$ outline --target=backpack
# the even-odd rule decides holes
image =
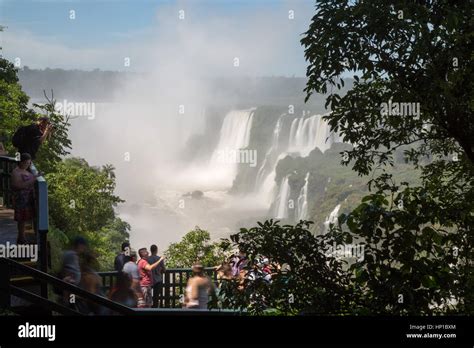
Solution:
[[[12,138],[12,145],[18,149],[24,144],[24,141],[26,137],[26,126],[23,126],[17,129]]]

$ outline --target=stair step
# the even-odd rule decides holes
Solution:
[[[31,261],[28,259],[13,259],[16,261],[25,266],[27,266],[36,269],[38,268],[38,262],[36,261]],[[10,278],[24,277],[24,273],[20,270],[16,270],[15,268],[11,270]]]
[[[31,285],[36,285],[40,282],[39,281],[30,276],[15,276],[10,278],[10,284],[14,286],[21,287],[23,287]]]
[[[33,268],[37,268],[38,264],[38,262],[36,261],[25,260],[22,260],[18,262],[26,266]]]

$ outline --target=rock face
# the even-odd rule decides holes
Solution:
[[[194,199],[201,199],[204,195],[204,193],[202,191],[196,190],[191,193],[191,197]]]
[[[191,197],[193,199],[200,199],[204,197],[204,193],[202,191],[198,190],[193,190],[195,191],[189,192],[188,193],[181,195],[184,197]]]

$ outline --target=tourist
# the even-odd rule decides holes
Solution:
[[[20,127],[15,133],[12,139],[13,145],[17,148],[19,153],[30,153],[32,160],[35,160],[37,151],[38,151],[40,146],[44,141],[50,137],[53,131],[53,126],[50,122],[49,117],[40,117],[37,122],[28,126]]]
[[[128,242],[123,242],[121,246],[121,251],[115,258],[114,263],[114,267],[115,271],[119,272],[122,271],[123,267],[125,263],[125,257],[129,255],[130,255],[130,243]]]
[[[131,251],[129,256],[125,256],[125,263],[123,267],[122,272],[126,274],[129,278],[131,283],[131,288],[134,292],[137,298],[137,307],[144,307],[144,300],[142,292],[140,286],[140,277],[137,264],[136,263],[137,259],[137,255],[135,251]]]
[[[246,254],[244,251],[240,250],[239,251],[238,255],[234,256],[231,261],[232,271],[232,275],[235,277],[240,277],[245,268],[247,264],[247,259]]]
[[[185,297],[184,306],[189,309],[207,309],[209,301],[209,295],[214,295],[215,293],[214,285],[210,278],[204,273],[204,267],[199,263],[195,263],[192,268],[193,275],[188,281],[186,289],[186,293]]]
[[[138,269],[140,277],[140,285],[141,291],[143,295],[144,301],[143,307],[150,308],[153,304],[152,292],[153,276],[151,271],[159,266],[159,264],[165,259],[162,256],[159,260],[152,264],[149,264],[147,260],[149,256],[149,254],[146,248],[140,248],[139,253],[140,259],[138,263]]]
[[[76,236],[73,241],[71,250],[65,250],[62,257],[61,268],[57,276],[64,281],[72,284],[76,286],[79,286],[81,279],[80,256],[86,252],[88,247],[87,240],[80,236]],[[68,291],[64,291],[60,288],[53,287],[53,291],[59,296],[60,303],[72,309],[77,310],[75,297],[71,297],[71,293]]]
[[[232,267],[231,266],[228,262],[225,262],[220,265],[216,267],[217,277],[220,280],[228,280],[232,279],[233,275]]]
[[[233,280],[234,278],[232,272],[232,267],[227,261],[216,267],[216,269],[218,282],[218,286],[216,290],[216,296],[218,300],[218,304],[219,308],[228,305],[228,299],[226,293],[232,291],[234,285]]]
[[[61,278],[65,281],[71,283],[75,285],[79,285],[81,278],[81,271],[80,266],[79,257],[86,252],[88,247],[88,243],[86,239],[80,236],[74,238],[72,245],[72,249],[67,250],[63,253],[61,273]]]
[[[261,269],[263,273],[263,279],[270,283],[271,281],[273,272],[271,267],[269,259],[265,257],[263,257],[261,261]]]
[[[127,273],[123,272],[119,272],[117,276],[117,280],[115,285],[110,291],[109,295],[109,299],[113,301],[121,304],[128,307],[133,308],[138,307],[138,298],[135,289],[132,288],[132,283],[131,279]]]
[[[98,265],[96,256],[90,252],[85,252],[83,259],[81,263],[81,277],[79,285],[81,287],[85,290],[91,293],[101,296],[103,295],[102,288],[102,279],[95,270]],[[81,298],[76,301],[77,308],[80,312],[87,315],[94,314],[96,315],[105,313],[105,309],[101,306],[93,302]]]
[[[13,197],[14,219],[17,223],[18,231],[17,244],[24,244],[28,243],[25,234],[25,223],[34,219],[35,209],[34,184],[40,174],[34,175],[29,170],[31,163],[31,156],[27,153],[22,153],[20,159],[18,166],[11,172],[11,185],[13,193]]]
[[[152,290],[153,296],[153,303],[152,308],[158,308],[160,303],[159,302],[162,293],[163,285],[163,275],[166,269],[164,261],[162,261],[156,268],[152,270],[153,282]],[[147,260],[149,264],[153,264],[162,258],[157,255],[158,251],[158,247],[155,245],[151,245],[150,249],[151,255]]]

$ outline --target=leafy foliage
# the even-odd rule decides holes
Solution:
[[[102,269],[107,270],[113,269],[113,260],[122,242],[129,238],[130,225],[115,216],[114,207],[119,203],[124,201],[114,194],[115,184],[114,168],[110,166],[99,168],[91,167],[84,159],[76,158],[68,158],[57,164],[55,172],[46,174],[49,190],[50,217],[52,224],[66,235],[70,239],[77,235],[85,236],[89,241],[92,248],[99,256],[98,260]]]
[[[49,190],[49,202],[51,219],[56,226],[64,231],[76,231],[79,233],[98,230],[115,217],[113,207],[117,204],[123,201],[118,197],[113,194],[116,185],[110,171],[89,166],[85,160],[77,158],[69,158],[57,165],[56,172],[46,174]]]
[[[55,112],[55,101],[52,92],[50,98],[45,95],[47,103],[42,105],[34,104],[34,110],[28,107],[29,98],[22,90],[18,82],[17,71],[13,64],[4,59],[0,58],[0,134],[8,153],[13,156],[17,150],[12,146],[10,139],[19,127],[31,124],[41,116],[48,116],[54,127],[54,134],[43,143],[38,152],[35,164],[38,169],[46,173],[49,194],[50,228],[48,238],[52,247],[52,255],[53,267],[57,267],[61,257],[61,250],[66,247],[70,239],[77,235],[83,235],[89,239],[91,248],[99,255],[99,259],[102,269],[109,270],[113,268],[113,259],[122,242],[128,239],[130,226],[115,216],[114,208],[118,203],[123,202],[118,196],[114,195],[115,185],[114,167],[108,165],[98,168],[91,167],[85,160],[77,158],[63,159],[71,148],[71,142],[68,138],[68,129],[70,125],[67,116],[62,115]]]
[[[195,229],[187,233],[180,242],[172,243],[165,252],[167,267],[187,268],[191,267],[195,261],[200,261],[204,267],[211,267],[216,266],[224,260],[225,256],[222,249],[220,247],[219,243],[211,243],[210,233],[196,226]]]
[[[268,220],[250,229],[241,229],[239,233],[235,234],[230,237],[233,244],[241,250],[245,251],[249,260],[247,267],[247,271],[242,283],[234,282],[223,288],[225,294],[223,305],[229,307],[244,309],[254,314],[262,314],[265,310],[274,309],[283,314],[309,313],[318,314],[342,314],[348,311],[353,301],[353,294],[350,284],[350,277],[344,270],[344,262],[326,254],[333,243],[342,243],[341,237],[331,234],[314,236],[309,230],[310,222],[301,222],[294,226],[290,225],[281,226],[278,221]],[[259,260],[262,256],[267,257],[273,265],[274,271],[271,283],[264,279],[263,275],[257,266]]]
[[[341,132],[345,140],[358,146],[349,153],[349,160],[355,160],[354,169],[366,175],[374,164],[389,162],[393,148],[419,141],[421,145],[413,154],[412,159],[421,157],[427,153],[446,153],[459,152],[464,157],[474,161],[473,133],[474,129],[473,105],[472,101],[473,89],[472,21],[473,3],[436,1],[408,2],[404,1],[384,2],[351,2],[343,0],[317,2],[315,15],[305,36],[301,41],[305,48],[305,55],[309,63],[308,70],[307,99],[314,92],[324,93],[331,89],[326,103],[334,112],[327,118],[332,128]],[[395,101],[421,103],[421,116],[415,117],[380,115],[381,102]],[[334,89],[340,89],[344,84],[341,74],[353,72],[355,81],[353,88],[342,98]]]
[[[340,227],[335,229],[346,236],[356,236],[363,241],[365,248],[364,260],[351,265],[356,286],[361,295],[359,305],[371,313],[382,314],[409,314],[413,315],[443,313],[473,313],[473,284],[472,261],[474,251],[472,228],[474,224],[474,215],[462,213],[472,204],[464,200],[454,192],[443,191],[443,195],[438,195],[429,187],[407,187],[400,191],[395,185],[389,198],[382,191],[366,196],[358,207],[349,214],[340,216],[340,222],[348,227],[349,232],[344,232]]]
[[[474,144],[473,89],[472,20],[473,2],[408,2],[352,2],[334,0],[317,3],[315,16],[302,42],[309,63],[308,70],[307,99],[314,92],[330,92],[325,104],[333,110],[327,119],[333,131],[340,131],[345,141],[356,145],[343,158],[343,164],[353,163],[353,169],[361,175],[369,174],[374,168],[381,169],[381,174],[369,181],[369,188],[376,192],[366,196],[354,211],[340,217],[340,225],[335,230],[367,243],[365,260],[353,265],[357,290],[361,292],[361,306],[372,313],[414,314],[443,312],[472,313],[472,248],[472,236],[474,205]],[[393,155],[398,148],[404,149],[405,160],[420,170],[420,187],[410,187],[406,182],[397,183],[385,167],[393,164]],[[384,104],[393,103],[419,103],[421,113],[392,115],[382,112]],[[343,97],[337,92],[344,84],[341,74],[353,72],[354,86]],[[401,294],[404,298],[403,303],[394,300]]]

